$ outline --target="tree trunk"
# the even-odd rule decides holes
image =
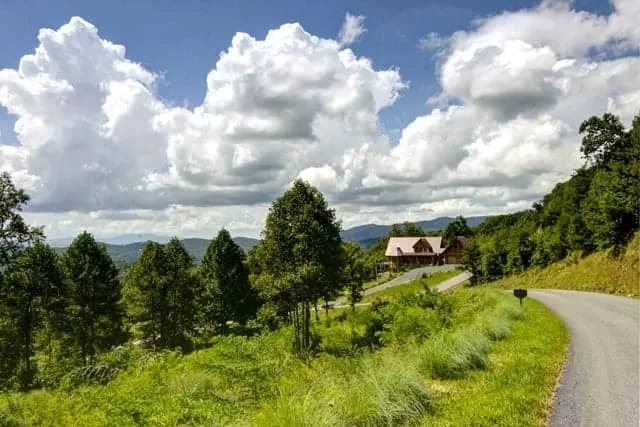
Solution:
[[[299,314],[298,312],[299,308],[298,304],[296,303],[293,310],[292,315],[294,327],[294,349],[299,355],[301,351],[301,328]]]
[[[30,353],[31,355],[31,340],[32,318],[31,301],[29,301],[27,307],[25,320],[23,324],[23,343],[24,345],[23,354],[25,365],[25,371],[22,378],[22,387],[25,391],[28,387],[31,368]]]
[[[309,352],[311,348],[310,335],[310,308],[309,303],[305,302],[303,305],[304,328],[303,331],[303,343],[304,347],[305,357],[308,357]]]
[[[318,313],[318,309],[317,298],[314,302],[315,316],[316,321],[319,321],[320,319]]]

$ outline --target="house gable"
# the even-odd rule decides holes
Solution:
[[[424,239],[425,238],[420,238],[413,246],[414,252],[417,253],[424,253],[426,252],[433,253],[434,251],[428,240]]]

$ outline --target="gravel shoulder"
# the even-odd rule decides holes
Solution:
[[[570,352],[556,394],[553,413],[550,422],[550,426],[635,426],[639,426],[640,386],[640,301],[617,296],[585,292],[554,290],[534,290],[528,295],[545,304],[564,320],[571,335]]]

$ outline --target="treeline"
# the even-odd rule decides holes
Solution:
[[[95,365],[112,350],[125,344],[150,351],[176,350],[186,352],[207,345],[215,335],[234,333],[256,333],[265,328],[275,328],[284,323],[294,325],[293,348],[298,355],[309,357],[317,343],[310,330],[311,309],[321,301],[330,301],[346,289],[353,305],[362,298],[363,280],[367,277],[365,256],[356,244],[341,241],[339,223],[320,192],[299,179],[270,209],[260,243],[251,250],[248,257],[223,228],[211,242],[199,267],[177,237],[165,245],[149,242],[138,259],[122,276],[102,244],[85,231],[78,236],[62,256],[44,242],[43,229],[28,227],[19,214],[30,197],[14,186],[7,172],[0,176],[0,389],[26,389],[55,386],[70,373]]]
[[[613,255],[618,254],[640,227],[640,116],[635,116],[630,129],[626,129],[617,116],[608,113],[600,117],[592,117],[581,124],[579,132],[583,136],[581,150],[585,163],[568,181],[559,184],[539,202],[535,203],[531,209],[511,214],[492,217],[477,227],[475,236],[466,250],[465,262],[474,275],[474,282],[487,282],[534,267],[542,267],[563,259],[570,254],[581,256],[598,250],[611,249]]]

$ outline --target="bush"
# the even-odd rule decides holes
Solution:
[[[415,339],[420,340],[426,339],[435,331],[440,329],[440,324],[437,313],[431,309],[425,309],[414,306],[404,306],[394,312],[393,321],[384,325],[384,330],[379,333],[380,341],[385,345],[393,343],[403,344]]]
[[[281,320],[278,314],[278,310],[276,305],[271,302],[267,302],[258,309],[256,317],[258,324],[262,325],[264,329],[272,331],[276,330],[277,328],[281,326]]]
[[[356,354],[361,343],[360,337],[355,331],[353,325],[339,324],[329,329],[321,330],[321,338],[320,350],[334,356],[344,357],[345,356],[352,356]]]

